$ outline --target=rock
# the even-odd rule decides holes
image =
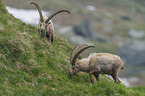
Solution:
[[[103,31],[108,32],[113,30],[113,27],[105,27],[104,26]]]
[[[94,30],[93,26],[90,21],[89,19],[87,19],[83,20],[80,24],[78,24],[73,27],[75,34],[79,35],[86,38],[89,38],[94,41],[106,42],[107,40],[103,38],[102,38],[98,35],[97,35],[95,30]]]
[[[101,17],[99,13],[94,13],[94,17],[96,20],[96,22],[102,22],[103,19]]]
[[[107,16],[109,18],[114,18],[114,15],[113,14],[109,12],[105,12],[105,16]]]
[[[133,40],[130,41],[126,43],[121,47],[119,49],[117,53],[125,62],[130,64],[133,65],[145,65],[145,41]]]
[[[64,26],[66,27],[62,26],[59,26],[58,33],[59,31],[59,34],[63,35],[69,40],[73,43],[81,44],[84,43],[89,45],[93,45],[93,43],[92,43],[84,38],[84,37],[74,34],[73,28],[70,26]]]
[[[112,39],[112,41],[118,43],[118,45],[121,45],[122,44],[122,40],[123,40],[121,36],[113,36]]]
[[[95,31],[89,19],[86,19],[84,20],[79,24],[75,26],[74,25],[74,30],[77,35],[80,35],[84,37],[88,37],[93,39],[94,41],[95,37],[93,34],[96,32]],[[97,34],[95,34],[95,35],[96,35]]]
[[[121,16],[120,18],[127,21],[131,21],[131,18],[128,16]]]
[[[137,77],[131,77],[127,80],[130,80],[128,81],[134,83],[135,82],[139,82],[139,78]]]
[[[87,5],[86,8],[88,10],[92,11],[96,11],[98,9],[96,7],[91,5]]]
[[[119,78],[119,79],[123,85],[127,86],[125,87],[130,87],[131,85],[129,83],[127,78]],[[108,77],[112,79],[113,80],[112,76],[109,75],[105,75]]]
[[[69,36],[73,35],[73,28],[70,26],[64,26],[66,27],[61,26],[61,29],[60,27],[58,32],[61,34],[65,34],[63,35]]]
[[[106,24],[111,24],[113,22],[111,20],[107,19],[103,19],[103,21],[102,22]]]
[[[145,35],[144,31],[139,31],[132,29],[130,29],[128,33],[129,37],[134,38],[140,38],[140,39],[145,37]]]
[[[70,41],[74,43],[81,44],[83,43],[88,45],[92,45],[94,44],[90,42],[85,40],[86,39],[80,36],[76,35],[77,36],[73,36],[69,37]]]

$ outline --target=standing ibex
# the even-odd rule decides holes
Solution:
[[[41,37],[45,37],[45,35],[49,42],[50,41],[51,41],[53,45],[54,39],[54,29],[53,22],[51,20],[53,17],[59,13],[64,12],[66,12],[70,14],[70,12],[68,10],[64,9],[54,12],[53,14],[48,17],[46,16],[42,16],[42,13],[40,8],[38,4],[34,2],[29,3],[32,4],[34,4],[36,7],[39,13],[40,17],[39,24],[38,22],[37,29],[39,33],[40,31]]]
[[[79,72],[80,71],[89,73],[90,77],[91,83],[95,83],[94,82],[92,75],[92,74],[97,78],[95,79],[99,81],[99,74],[104,74],[111,75],[115,81],[116,83],[120,83],[120,80],[118,78],[118,74],[119,70],[124,68],[124,64],[120,58],[116,55],[115,55],[108,53],[95,53],[89,54],[91,55],[87,58],[85,58],[81,60],[77,60],[77,59],[79,55],[80,54],[85,50],[91,47],[95,47],[93,46],[89,46],[85,44],[81,44],[79,45],[75,48],[74,49],[72,52],[71,56],[70,57],[70,62],[71,66],[70,69],[69,76],[71,76]]]

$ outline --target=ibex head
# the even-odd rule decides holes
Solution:
[[[87,58],[81,60],[77,60],[78,57],[82,52],[91,47],[95,47],[93,46],[89,46],[85,44],[81,44],[79,45],[73,49],[73,50],[70,57],[70,62],[71,66],[70,69],[69,76],[71,76],[79,72],[80,71],[85,71],[85,72],[89,70],[88,66],[89,68],[89,65],[87,63]],[[81,65],[87,65],[83,67]]]

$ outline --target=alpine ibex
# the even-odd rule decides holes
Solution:
[[[69,11],[65,9],[59,10],[55,12],[51,15],[49,17],[45,16],[42,16],[42,13],[40,7],[37,3],[33,2],[29,3],[32,4],[34,4],[36,7],[39,13],[40,17],[39,24],[38,22],[37,29],[39,33],[40,31],[41,37],[45,37],[45,35],[49,42],[50,41],[51,41],[53,45],[54,41],[54,29],[53,22],[51,20],[53,17],[59,13],[64,12],[66,12],[70,14],[70,12]]]
[[[79,45],[75,48],[74,49],[72,52],[71,56],[70,57],[70,65],[71,63],[70,69],[69,76],[71,76],[81,71],[84,72],[85,72],[89,73],[91,82],[93,85],[94,81],[92,75],[93,74],[96,78],[97,81],[99,81],[99,74],[104,74],[111,75],[116,83],[120,83],[120,80],[118,78],[118,74],[119,70],[124,68],[124,64],[120,58],[119,56],[108,53],[94,53],[90,54],[88,58],[84,58],[81,60],[77,60],[77,59],[79,55],[80,54],[85,50],[89,48],[94,47],[95,46],[89,46],[85,44],[81,44]]]

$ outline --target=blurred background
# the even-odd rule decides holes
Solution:
[[[66,9],[70,10],[71,14],[63,13],[58,15],[53,18],[55,29],[55,35],[63,38],[74,47],[77,44],[85,43],[91,45],[95,45],[97,48],[90,50],[87,55],[91,52],[104,52],[116,54],[120,56],[125,63],[125,67],[124,71],[120,71],[119,76],[120,77],[128,82],[130,86],[145,86],[145,81],[144,83],[145,77],[145,0],[4,0],[7,10],[17,18],[23,21],[28,24],[36,26],[39,19],[39,15],[37,11],[35,6],[30,4],[31,1],[34,1],[38,3],[43,11],[42,10],[42,14],[48,16],[54,12],[60,9]]]

